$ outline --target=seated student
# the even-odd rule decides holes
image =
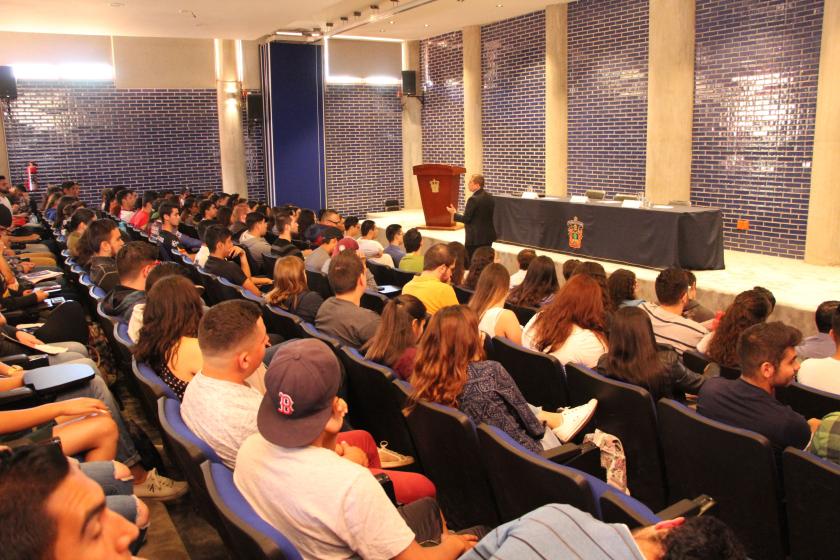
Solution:
[[[632,306],[618,308],[614,315],[609,335],[609,352],[600,357],[596,369],[604,375],[643,387],[649,391],[654,401],[664,398],[685,401],[685,393],[696,395],[705,381],[704,377],[687,369],[679,360],[679,356],[672,348],[656,344],[650,320],[647,314],[642,310]]]
[[[295,256],[288,256],[276,260],[273,276],[273,289],[265,295],[266,303],[277,306],[298,316],[305,321],[314,324],[317,313],[323,302],[323,298],[317,293],[308,288],[303,261]]]
[[[685,272],[689,286],[688,293],[688,300],[683,311],[683,316],[698,323],[706,324],[713,320],[716,314],[701,304],[697,300],[697,279],[693,272],[686,270]]]
[[[239,202],[233,206],[231,217],[231,224],[229,228],[231,231],[233,238],[238,241],[243,241],[243,236],[245,236],[248,229],[246,221],[249,213],[249,206],[247,202]]]
[[[256,424],[258,431],[246,439],[239,449],[234,472],[234,481],[239,491],[261,517],[288,537],[305,558],[336,558],[455,559],[476,541],[476,537],[451,534],[439,525],[440,512],[431,497],[402,506],[400,514],[369,470],[334,453],[348,405],[336,395],[341,382],[341,371],[337,358],[324,343],[313,339],[292,341],[275,356],[265,376],[266,392],[259,409]],[[417,541],[440,541],[438,546],[423,549]]]
[[[470,290],[475,290],[482,271],[488,265],[495,262],[495,250],[489,246],[484,246],[476,248],[471,257],[469,269],[463,282],[463,287]]]
[[[637,297],[637,293],[638,283],[635,275],[632,271],[625,269],[616,269],[609,277],[607,281],[607,286],[610,298],[612,309],[616,310],[622,307],[629,306],[637,306],[645,301]]]
[[[350,216],[344,219],[344,236],[349,238],[356,239],[361,235],[361,228],[359,218],[354,216]]]
[[[428,313],[433,315],[440,309],[447,306],[458,305],[458,301],[452,286],[448,284],[454,265],[454,257],[445,244],[436,244],[429,248],[423,257],[423,271],[403,287],[402,293],[415,296],[424,304]],[[408,240],[408,232],[405,239]]]
[[[365,267],[361,258],[354,251],[343,251],[332,259],[329,270],[328,279],[336,295],[327,299],[318,310],[315,323],[316,328],[323,333],[336,338],[343,343],[357,348],[362,346],[373,337],[380,323],[380,316],[373,311],[360,307],[361,297],[366,288]]]
[[[535,251],[531,249],[522,249],[517,255],[518,270],[513,274],[511,275],[510,288],[512,289],[519,285],[523,282],[527,272],[528,267],[530,264],[537,256]]]
[[[119,209],[119,219],[125,222],[129,222],[135,213],[135,207],[137,195],[132,189],[123,189],[117,194],[116,199]]]
[[[832,327],[829,334],[835,342],[836,347],[834,355],[824,358],[812,358],[803,362],[797,376],[797,380],[804,385],[840,395],[840,311],[835,311],[832,318]]]
[[[522,345],[530,349],[552,354],[563,364],[572,363],[581,363],[590,368],[595,367],[600,357],[608,348],[605,324],[605,314],[600,286],[593,278],[587,275],[575,275],[562,287],[552,301],[541,309],[524,327],[522,337]]]
[[[342,239],[343,235],[339,228],[330,227],[322,230],[319,234],[321,241],[320,245],[305,258],[305,265],[307,270],[321,272],[324,266],[330,259],[339,239]]]
[[[157,264],[158,250],[156,246],[144,241],[133,241],[124,245],[117,254],[116,262],[119,279],[119,284],[110,291],[102,303],[103,311],[110,316],[119,318],[122,323],[129,321],[135,305],[144,301],[145,297],[145,285],[146,279],[151,271]]]
[[[815,321],[818,333],[803,340],[802,344],[797,347],[797,354],[800,360],[802,361],[812,358],[827,358],[833,356],[836,351],[836,347],[834,339],[830,333],[832,326],[832,318],[840,305],[840,301],[832,300],[820,303],[815,313]]]
[[[82,235],[79,241],[79,254],[77,259],[79,264],[88,270],[92,281],[106,292],[111,290],[119,284],[119,276],[116,265],[115,257],[124,244],[120,231],[115,222],[109,219],[101,219],[92,222]]]
[[[198,250],[202,245],[201,241],[179,232],[178,227],[181,220],[180,211],[176,205],[170,202],[164,202],[159,207],[158,212],[161,223],[158,234],[165,246],[175,248],[183,251],[194,252]]]
[[[754,290],[750,290],[738,294],[721,319],[716,330],[704,336],[697,346],[698,351],[707,355],[714,362],[707,370],[707,375],[719,375],[719,366],[738,369],[739,359],[736,348],[740,334],[746,329],[751,326],[765,321],[770,313],[770,306],[768,300],[762,295]]]
[[[198,222],[196,226],[200,238],[204,240],[204,233],[206,229],[212,225],[216,225],[220,223],[216,218],[217,216],[218,210],[215,204],[209,199],[200,201],[197,219]]]
[[[424,257],[421,253],[422,240],[422,236],[420,232],[417,228],[411,228],[404,234],[403,241],[406,253],[400,260],[399,268],[405,271],[418,273],[423,271],[424,267]]]
[[[263,269],[264,255],[272,255],[272,246],[266,241],[265,236],[268,230],[266,216],[258,212],[247,213],[245,227],[240,238],[240,243],[259,267],[256,273]]]
[[[602,522],[588,513],[567,504],[550,504],[541,507],[488,533],[473,549],[461,556],[460,560],[477,560],[509,558],[519,560],[542,560],[548,558],[577,558],[591,560],[675,560],[679,559],[710,560],[747,560],[746,552],[731,529],[715,517],[706,516],[665,520],[653,525],[632,530],[623,524]]]
[[[282,216],[277,215],[275,219],[275,226],[277,233],[277,238],[272,242],[271,249],[271,253],[280,258],[288,256],[293,256],[303,260],[304,256],[302,252],[292,241],[292,237],[298,233],[298,225],[296,220],[291,216],[286,215]]]
[[[198,225],[194,218],[197,216],[199,208],[199,200],[192,196],[188,196],[179,207],[181,220],[184,224],[194,227]],[[176,201],[169,201],[174,203]]]
[[[260,297],[262,294],[257,286],[271,284],[271,279],[252,276],[244,250],[233,245],[230,230],[220,225],[213,225],[206,229],[204,238],[209,250],[209,255],[204,267],[207,272],[224,278],[234,284],[240,286]]]
[[[66,244],[71,256],[75,258],[78,256],[78,242],[84,232],[87,228],[96,218],[96,214],[91,210],[87,208],[78,208],[71,216],[67,229],[68,233],[66,239]]]
[[[364,259],[364,257],[359,249],[359,246],[356,240],[345,236],[344,238],[340,239],[332,253],[331,258],[343,251],[349,250],[354,252],[362,258]],[[378,287],[375,278],[369,269],[365,267],[366,287],[371,290],[377,290]],[[320,271],[327,276],[331,262],[331,259],[325,262]]]
[[[390,367],[400,379],[407,380],[413,372],[417,349],[417,344],[424,331],[428,316],[425,307],[421,301],[414,296],[403,294],[388,301],[382,311],[380,324],[374,336],[362,348],[366,358]]]
[[[371,220],[365,220],[361,225],[361,235],[358,239],[359,248],[365,257],[370,260],[392,267],[394,266],[393,260],[390,256],[385,254],[383,245],[376,240],[378,232],[375,222]]]
[[[420,343],[413,373],[409,381],[415,390],[410,400],[414,402],[421,399],[457,408],[470,417],[477,426],[482,421],[499,428],[533,452],[556,447],[572,438],[590,419],[597,405],[594,399],[585,405],[568,409],[561,413],[548,412],[529,405],[504,367],[499,362],[485,360],[476,314],[465,305],[446,307],[432,318]]]
[[[142,302],[136,303],[133,307],[128,320],[128,332],[130,340],[136,342],[139,338],[139,333],[143,324],[143,318],[145,307],[145,297],[157,281],[167,276],[176,275],[181,275],[187,277],[187,272],[183,265],[173,262],[165,262],[157,265],[151,269],[146,278],[144,285],[144,297]]]
[[[613,310],[611,303],[607,281],[607,276],[604,267],[599,263],[592,261],[584,261],[577,266],[572,276],[583,274],[587,275],[596,280],[601,289],[603,303],[607,328],[609,327],[609,323]]]
[[[740,378],[733,380],[717,377],[709,378],[700,390],[697,411],[704,416],[735,427],[754,431],[768,438],[776,451],[780,453],[788,445],[802,450],[809,444],[812,432],[819,427],[820,421],[816,419],[807,420],[789,407],[779,402],[774,395],[776,388],[788,386],[794,379],[799,368],[794,347],[801,342],[801,332],[778,321],[753,325],[741,333],[737,346],[741,372]]]
[[[388,255],[392,258],[394,267],[400,267],[401,258],[407,253],[400,247],[403,241],[403,236],[402,227],[398,224],[391,224],[386,228],[385,235],[389,245],[384,249],[384,253]]]
[[[515,306],[538,308],[549,303],[559,289],[559,284],[554,263],[548,256],[538,256],[530,262],[526,275],[522,283],[511,290],[507,298],[507,302]]]
[[[148,231],[148,227],[150,223],[152,214],[154,210],[153,208],[157,195],[154,191],[148,191],[143,193],[141,208],[134,213],[132,217],[128,221],[128,223],[136,228],[144,231]]]
[[[577,259],[568,259],[563,263],[562,270],[562,274],[564,278],[564,281],[568,281],[574,273],[577,268],[581,263],[581,261]]]
[[[257,432],[257,415],[264,394],[248,382],[262,367],[267,335],[258,307],[249,302],[240,300],[224,302],[214,307],[205,314],[199,326],[199,343],[204,359],[202,369],[189,384],[185,392],[181,412],[187,426],[213,449],[230,469],[234,468],[239,447],[248,437]],[[338,454],[349,460],[371,468],[375,474],[381,472],[379,456],[375,443],[367,432],[357,430],[339,434],[336,449]],[[398,499],[405,503],[429,496],[434,496],[434,487],[428,479],[415,473],[385,471],[391,476]],[[282,360],[284,353],[295,350],[294,344],[283,344],[275,354],[275,359]]]
[[[640,304],[640,308],[647,312],[650,316],[657,342],[670,345],[680,354],[689,349],[696,349],[698,343],[710,332],[706,327],[692,320],[683,317],[682,313],[688,301],[688,280],[684,270],[677,268],[669,268],[660,272],[655,281],[655,289],[658,305],[648,302]]]
[[[840,431],[840,411],[830,413],[823,417],[808,446],[807,451],[827,460],[840,464]]]
[[[197,337],[198,325],[204,310],[203,303],[194,285],[185,277],[178,275],[161,278],[148,292],[143,313],[143,325],[140,331],[138,340],[133,350],[134,357],[138,363],[146,363],[181,398],[188,383],[201,368],[202,360]]]
[[[324,234],[328,229],[333,228],[341,232],[343,238],[343,229],[344,225],[338,212],[332,209],[324,209],[319,212],[318,223],[313,224],[301,231],[307,241],[309,241],[315,248],[326,240]]]
[[[469,307],[475,311],[479,318],[479,330],[487,336],[491,338],[495,336],[505,337],[517,344],[521,344],[522,328],[514,312],[504,308],[505,301],[510,283],[510,276],[506,268],[498,263],[490,263],[482,272],[477,285],[476,290],[469,303]],[[476,250],[476,254],[480,251]]]

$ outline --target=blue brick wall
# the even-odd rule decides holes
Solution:
[[[362,216],[368,212],[384,210],[384,200],[396,199],[403,203],[402,146],[402,112],[397,86],[379,87],[356,85],[326,85],[325,97],[326,181],[328,206],[336,209],[345,216],[351,215]]]
[[[38,161],[41,185],[60,183],[68,179],[78,180],[82,186],[82,198],[89,203],[98,203],[103,188],[129,187],[138,191],[189,188],[196,192],[221,189],[216,91],[212,89],[149,90],[143,89],[117,90],[111,82],[60,82],[18,81],[18,98],[8,113],[4,114],[12,182],[22,182],[26,161]],[[261,129],[253,129],[246,139],[250,183],[259,184],[263,175]]]
[[[648,46],[648,0],[580,0],[568,5],[568,185],[570,194],[582,194],[588,188],[604,189],[609,194],[644,191],[645,182]]]
[[[725,246],[732,249],[797,258],[803,258],[807,221],[823,4],[822,0],[697,0],[696,23],[695,102],[693,128],[692,197],[693,203],[721,207],[724,211]],[[738,218],[750,220],[750,229],[744,232],[734,229]]]
[[[494,193],[517,194],[529,190],[545,192],[545,12],[542,11],[483,26],[481,30],[483,90],[482,97],[483,170],[489,187]]]

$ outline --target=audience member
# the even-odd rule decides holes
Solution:
[[[424,305],[419,299],[413,296],[403,294],[388,301],[382,312],[380,324],[374,336],[362,348],[366,353],[365,358],[389,366],[400,379],[408,380],[414,368],[418,342],[424,331],[428,316]]]
[[[361,230],[359,218],[354,216],[351,216],[344,219],[344,236],[349,237],[353,239],[357,239],[361,235]]]
[[[669,268],[660,272],[655,281],[655,289],[658,305],[647,302],[640,305],[650,316],[657,342],[670,345],[680,354],[689,349],[695,349],[704,336],[708,334],[708,329],[699,323],[683,317],[682,313],[688,300],[688,282],[685,272],[678,268]]]
[[[320,212],[318,222],[310,226],[302,232],[306,240],[310,241],[313,246],[317,247],[327,240],[324,236],[327,230],[332,228],[337,230],[342,234],[339,238],[343,237],[343,233],[342,229],[344,225],[338,212],[332,209],[325,209]]]
[[[607,277],[605,269],[600,263],[592,261],[585,261],[580,263],[572,275],[584,274],[588,275],[597,281],[601,289],[604,308],[605,310],[605,319],[607,323],[607,330],[609,327],[609,323],[613,309],[611,303],[607,281]]]
[[[199,323],[204,310],[201,298],[192,283],[183,276],[175,275],[160,279],[148,293],[143,315],[143,325],[139,333],[139,338],[133,350],[134,356],[137,362],[147,364],[172,390],[181,399],[187,384],[202,367],[202,355],[199,349],[197,336]]]
[[[476,425],[485,422],[501,429],[528,449],[535,452],[556,447],[572,438],[591,418],[597,403],[593,400],[583,406],[569,409],[561,413],[551,413],[529,405],[504,367],[498,362],[485,360],[481,338],[478,329],[478,317],[468,306],[459,305],[445,308],[432,318],[420,342],[413,373],[410,380],[414,390],[409,406],[421,399],[457,408],[470,417]]]
[[[79,264],[88,269],[92,281],[107,292],[114,288],[119,283],[119,275],[117,270],[115,257],[124,244],[120,231],[115,222],[109,219],[103,219],[92,222],[82,235],[79,242],[79,253],[78,260]]]
[[[262,295],[257,285],[271,284],[271,280],[267,278],[252,277],[246,254],[242,248],[233,245],[232,236],[229,229],[220,225],[214,225],[207,228],[204,238],[210,252],[204,267],[207,272],[224,278],[234,284],[242,287],[258,297]]]
[[[132,189],[124,189],[117,194],[116,200],[119,207],[119,219],[129,223],[135,212],[135,207],[137,195]]]
[[[579,274],[574,276],[558,291],[557,295],[534,316],[523,329],[522,344],[527,348],[552,354],[563,364],[572,363],[581,363],[590,368],[595,367],[600,356],[608,350],[605,322],[605,312],[600,287],[595,279],[585,274]]]
[[[309,209],[300,209],[297,217],[299,234],[296,238],[303,240],[306,240],[305,234],[312,225],[315,224],[315,213]]]
[[[607,281],[607,286],[610,298],[612,309],[616,310],[622,307],[629,306],[637,306],[645,301],[636,297],[638,285],[635,274],[631,271],[626,269],[616,269],[609,277]]]
[[[465,289],[475,290],[477,284],[482,271],[487,266],[495,262],[495,250],[489,246],[480,246],[470,256],[470,266],[462,285]]]
[[[524,280],[529,265],[537,256],[535,251],[531,249],[522,249],[517,255],[517,259],[518,269],[515,273],[511,275],[510,288],[512,289],[521,284]]]
[[[221,223],[216,219],[218,211],[215,205],[212,201],[205,199],[199,203],[198,215],[196,219],[197,222],[196,227],[200,238],[204,240],[205,230],[212,225],[215,225]]]
[[[523,282],[518,286],[512,289],[507,299],[508,303],[521,307],[527,307],[538,308],[550,302],[559,289],[559,284],[554,263],[548,256],[538,256],[530,262]]]
[[[735,427],[754,431],[766,436],[779,454],[787,445],[803,450],[811,439],[811,435],[819,426],[819,419],[807,420],[774,397],[776,387],[787,387],[794,379],[799,367],[794,347],[801,342],[801,333],[796,329],[779,322],[769,322],[753,325],[742,332],[737,345],[741,374],[740,378],[732,380],[719,377],[710,378],[703,384],[698,397],[698,412],[707,417]]]
[[[833,356],[836,351],[836,347],[834,339],[830,333],[832,326],[832,318],[840,305],[840,301],[831,300],[822,302],[817,308],[815,315],[815,321],[817,329],[817,334],[804,339],[801,345],[797,346],[797,354],[799,359],[803,361],[812,358],[827,358]]]
[[[450,281],[449,283],[453,286],[460,286],[463,284],[467,269],[468,269],[468,262],[466,249],[464,245],[457,241],[453,241],[446,244],[455,260],[455,264],[451,274]]]
[[[361,237],[357,240],[359,244],[359,248],[367,259],[373,260],[381,258],[384,254],[384,247],[376,239],[378,232],[375,222],[371,220],[365,220],[361,225]]]
[[[819,426],[814,433],[807,449],[807,451],[827,460],[831,461],[840,465],[840,411],[830,413],[822,418]]]
[[[694,321],[705,325],[715,319],[715,313],[704,306],[697,301],[697,279],[693,272],[685,270],[688,283],[688,300],[683,311],[683,316]]]
[[[410,272],[418,273],[423,271],[423,266],[424,258],[421,252],[422,240],[422,236],[420,232],[417,228],[411,228],[404,234],[403,241],[406,253],[400,261],[399,268],[405,271]]]
[[[768,300],[761,294],[753,290],[749,290],[738,294],[721,319],[716,330],[709,333],[698,343],[697,350],[708,355],[717,366],[722,366],[733,369],[737,369],[739,362],[737,347],[740,334],[746,329],[751,326],[765,321],[770,312],[770,306]],[[719,374],[719,369],[714,367],[708,371],[709,376]]]
[[[310,323],[314,323],[319,309],[323,302],[322,296],[308,288],[303,261],[299,258],[294,256],[288,256],[276,260],[273,276],[273,289],[265,295],[265,299],[268,304],[277,306],[298,316],[303,320]]]
[[[485,183],[484,175],[475,174],[470,177],[467,187],[471,194],[467,201],[464,213],[459,215],[455,206],[449,205],[446,209],[452,216],[453,221],[465,223],[465,244],[469,260],[472,261],[475,252],[479,247],[490,246],[498,238],[493,224],[494,206],[494,200],[492,195],[484,189]]]
[[[357,348],[362,346],[375,335],[381,319],[374,311],[360,307],[361,297],[366,288],[365,266],[361,258],[354,251],[343,251],[332,258],[329,269],[328,278],[335,295],[324,301],[317,312],[315,324],[318,330],[337,339],[343,343]]]
[[[407,253],[401,248],[403,241],[403,236],[402,227],[398,224],[391,224],[386,229],[385,234],[388,245],[384,250],[384,253],[389,255],[393,261],[393,266],[399,268],[402,257]]]
[[[75,258],[78,256],[78,243],[82,235],[87,228],[96,218],[96,214],[91,210],[87,208],[78,208],[72,215],[67,228],[66,244],[71,256]]]
[[[180,264],[173,262],[165,262],[158,265],[151,269],[146,278],[144,289],[145,294],[148,294],[157,281],[167,276],[178,275],[188,277],[187,270]],[[129,337],[134,343],[139,339],[139,334],[143,324],[143,316],[145,308],[145,295],[143,301],[136,303],[133,307],[128,323],[128,331]]]
[[[135,305],[144,301],[146,278],[154,267],[158,264],[157,257],[158,250],[156,246],[144,241],[133,241],[123,246],[117,254],[116,265],[119,277],[119,284],[112,289],[103,301],[102,306],[103,311],[110,316],[119,318],[122,323],[129,321]]]
[[[153,191],[147,191],[143,193],[141,208],[133,214],[128,223],[132,226],[143,231],[148,231],[148,226],[150,222],[153,211],[153,207],[154,203],[157,198],[157,194]]]
[[[329,227],[323,229],[318,235],[321,241],[317,248],[305,258],[305,265],[308,270],[320,272],[324,266],[330,259],[334,250],[337,246],[339,239],[342,239],[342,232],[337,228],[333,227]]]
[[[275,226],[277,233],[277,237],[272,243],[271,250],[272,254],[279,258],[289,256],[293,256],[302,260],[304,259],[303,253],[292,241],[292,237],[298,233],[298,223],[292,216],[287,215],[283,216],[277,216],[275,219]]]
[[[776,299],[773,293],[768,289],[764,287],[760,286],[755,286],[752,290],[766,297],[770,305],[770,311],[771,315],[776,305]]]
[[[234,240],[240,241],[244,241],[243,238],[249,228],[247,224],[247,217],[249,213],[249,207],[247,203],[243,202],[239,202],[232,208],[231,222],[230,229]]]
[[[415,296],[423,303],[428,313],[433,315],[441,308],[452,305],[457,305],[458,301],[453,288],[449,283],[454,264],[454,257],[445,244],[435,244],[427,250],[423,258],[423,271],[403,287],[402,293]],[[408,243],[408,235],[411,231],[406,234],[406,243]],[[404,261],[411,255],[407,255],[403,260]]]
[[[614,315],[609,336],[609,351],[600,357],[596,369],[604,375],[637,385],[648,390],[655,402],[664,397],[684,401],[686,392],[696,396],[704,381],[704,377],[687,369],[680,361],[677,353],[670,346],[657,346],[650,319],[644,311],[633,306],[626,306],[618,309]]]
[[[201,241],[180,232],[178,227],[181,222],[181,218],[180,211],[177,206],[169,202],[163,202],[159,208],[159,216],[161,223],[158,233],[165,247],[169,247],[193,252],[197,251],[202,245]]]
[[[840,311],[835,310],[832,319],[832,326],[829,334],[835,342],[836,348],[833,356],[822,358],[812,358],[803,362],[797,376],[799,382],[808,386],[840,395]]]
[[[497,336],[507,338],[517,344],[521,344],[522,328],[514,312],[504,307],[510,283],[510,276],[507,270],[502,264],[492,263],[482,270],[475,292],[468,305],[479,317],[478,329],[486,336],[491,338]]]
[[[241,232],[240,243],[246,250],[254,261],[259,267],[257,272],[261,271],[264,261],[264,255],[272,255],[272,246],[266,241],[265,236],[268,231],[266,216],[258,212],[247,213],[245,225],[246,229]]]
[[[258,432],[247,438],[237,453],[234,480],[237,488],[260,516],[291,539],[304,557],[423,558],[455,559],[477,539],[450,534],[441,523],[440,513],[432,498],[421,499],[402,507],[400,515],[370,471],[362,466],[340,458],[335,450],[348,405],[337,394],[341,381],[341,370],[336,356],[320,340],[304,339],[289,343],[273,359],[265,378],[267,390],[259,409],[256,423]],[[438,546],[423,549],[417,542],[440,541]]]
[[[563,264],[562,268],[562,272],[564,279],[564,281],[568,281],[574,273],[577,268],[581,263],[581,261],[577,259],[567,259]]]

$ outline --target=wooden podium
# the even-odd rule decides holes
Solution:
[[[446,209],[449,204],[457,208],[460,188],[460,176],[464,174],[466,169],[462,167],[438,164],[425,164],[413,166],[413,173],[417,178],[427,229],[435,229],[453,230],[462,228],[463,224],[456,223]]]

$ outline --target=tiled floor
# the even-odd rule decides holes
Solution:
[[[773,292],[777,300],[777,306],[770,320],[780,320],[797,327],[807,336],[814,333],[813,315],[816,308],[823,300],[840,299],[840,267],[816,266],[797,260],[725,250],[726,269],[717,271],[699,271],[695,273],[698,279],[698,299],[709,308],[724,309],[738,293],[759,285],[767,288]],[[423,211],[405,210],[397,212],[370,213],[368,217],[376,221],[382,232],[388,224],[397,223],[403,225],[403,230],[424,225]],[[649,300],[655,300],[653,284],[657,274],[656,270],[601,261],[608,274],[617,268],[626,268],[634,271],[639,281],[641,296]],[[464,241],[464,230],[423,230],[424,244],[436,242]],[[511,271],[516,270],[516,255],[523,247],[495,242],[494,247],[500,255],[500,261]],[[538,254],[550,256],[559,266],[573,256],[554,252],[537,250]]]

